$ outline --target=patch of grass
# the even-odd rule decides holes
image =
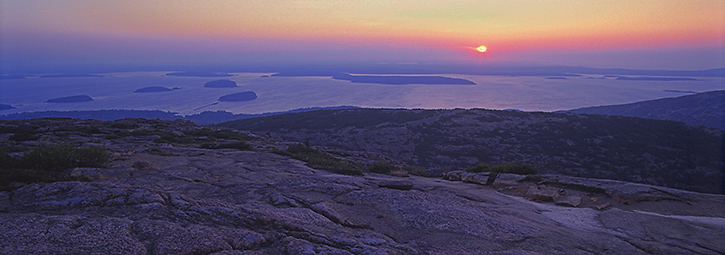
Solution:
[[[477,165],[466,168],[466,172],[477,173],[483,172],[506,173],[519,174],[526,175],[537,174],[538,170],[533,166],[529,164],[519,163],[508,163],[496,165],[484,163],[480,163]]]
[[[277,151],[276,153],[294,158],[300,160],[305,161],[309,167],[317,169],[328,170],[336,173],[348,175],[362,175],[362,169],[357,165],[343,161],[334,157],[329,154],[301,144],[300,144],[290,146],[286,151]]]

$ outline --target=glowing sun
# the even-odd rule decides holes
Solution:
[[[482,53],[487,51],[487,47],[482,45],[474,49],[478,50],[477,51]]]

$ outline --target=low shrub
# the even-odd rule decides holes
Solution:
[[[15,133],[8,138],[9,140],[21,142],[19,141],[34,141],[39,139],[40,137],[41,136],[33,133],[25,132],[17,132],[19,133]]]
[[[59,171],[76,167],[105,167],[110,162],[111,156],[106,152],[105,148],[94,146],[84,148],[80,148],[70,144],[60,144],[56,145],[41,145],[25,153],[19,159],[19,165],[21,168],[51,171]]]
[[[71,176],[65,172],[56,172],[39,170],[16,168],[2,168],[0,171],[0,191],[6,191],[13,190],[20,187],[23,183],[46,183],[62,181],[79,180]]]
[[[223,149],[230,148],[228,149],[249,150],[253,150],[253,146],[248,143],[244,141],[235,141],[237,142],[232,142],[217,144],[205,144],[201,146],[202,148],[213,149]]]
[[[533,166],[529,164],[519,163],[508,163],[496,165],[484,163],[480,163],[474,166],[466,168],[466,172],[477,173],[484,172],[505,173],[520,174],[524,175],[537,174],[538,170]]]
[[[429,169],[425,169],[420,167],[414,166],[404,165],[403,168],[404,170],[413,175],[425,177],[441,177],[442,175],[442,169],[432,169],[434,168]]]
[[[249,140],[251,139],[248,135],[231,130],[225,129],[215,130],[208,128],[202,128],[202,129],[187,131],[184,132],[185,135],[196,137],[206,137],[214,139],[239,140]]]
[[[402,171],[401,167],[392,164],[388,162],[378,161],[368,166],[367,170],[368,172],[384,174],[390,174],[395,171]]]
[[[42,145],[24,153],[21,157],[17,158],[12,157],[5,151],[0,151],[0,190],[11,190],[19,187],[16,183],[42,183],[73,180],[81,180],[71,176],[68,172],[63,170],[76,167],[106,167],[110,161],[111,157],[103,147],[92,147],[80,148],[71,144],[59,144],[57,145]]]
[[[118,121],[114,121],[110,126],[111,128],[122,129],[134,129],[140,127],[136,124],[134,123],[129,123]]]
[[[362,175],[362,169],[356,165],[351,163],[345,162],[332,156],[329,154],[301,144],[299,144],[290,146],[286,151],[277,151],[278,154],[288,156],[300,160],[305,161],[309,167],[317,169],[328,170],[336,173],[348,175]]]

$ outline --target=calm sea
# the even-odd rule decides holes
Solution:
[[[281,111],[300,108],[348,105],[353,106],[383,108],[465,108],[516,109],[528,111],[553,111],[592,106],[618,104],[685,95],[690,91],[701,92],[724,89],[725,78],[700,78],[696,81],[625,81],[599,75],[594,75],[553,79],[549,77],[527,77],[459,75],[437,74],[443,76],[469,79],[478,85],[388,85],[355,83],[323,77],[263,77],[270,74],[256,73],[235,73],[233,77],[212,78],[164,76],[167,72],[134,72],[130,73],[107,73],[104,77],[50,78],[29,77],[17,80],[0,80],[0,103],[13,105],[16,109],[4,110],[0,114],[53,110],[63,111],[72,110],[127,109],[170,111],[186,115],[206,111],[222,110],[234,113],[257,113]],[[243,91],[254,91],[258,96],[257,100],[242,102],[218,102],[219,97]],[[48,99],[75,95],[88,95],[95,101],[76,103],[45,103]],[[219,79],[228,79],[237,82],[238,88],[205,88],[203,83]],[[151,86],[177,88],[171,91],[155,93],[132,93],[137,89]]]

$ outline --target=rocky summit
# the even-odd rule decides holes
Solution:
[[[391,175],[366,172],[349,176],[313,168],[283,152],[293,145],[271,135],[198,126],[190,122],[135,119],[104,121],[67,119],[0,120],[0,142],[7,156],[2,160],[26,159],[39,147],[57,144],[72,144],[81,148],[103,148],[112,159],[102,167],[76,167],[60,170],[68,178],[41,182],[29,180],[10,183],[0,195],[0,254],[411,254],[722,254],[725,250],[725,196],[634,183],[554,175],[525,175],[449,171],[442,177],[425,177],[398,171]],[[338,151],[330,156],[350,163],[363,164],[382,159],[384,155],[342,153]],[[3,178],[14,176],[5,169]]]

